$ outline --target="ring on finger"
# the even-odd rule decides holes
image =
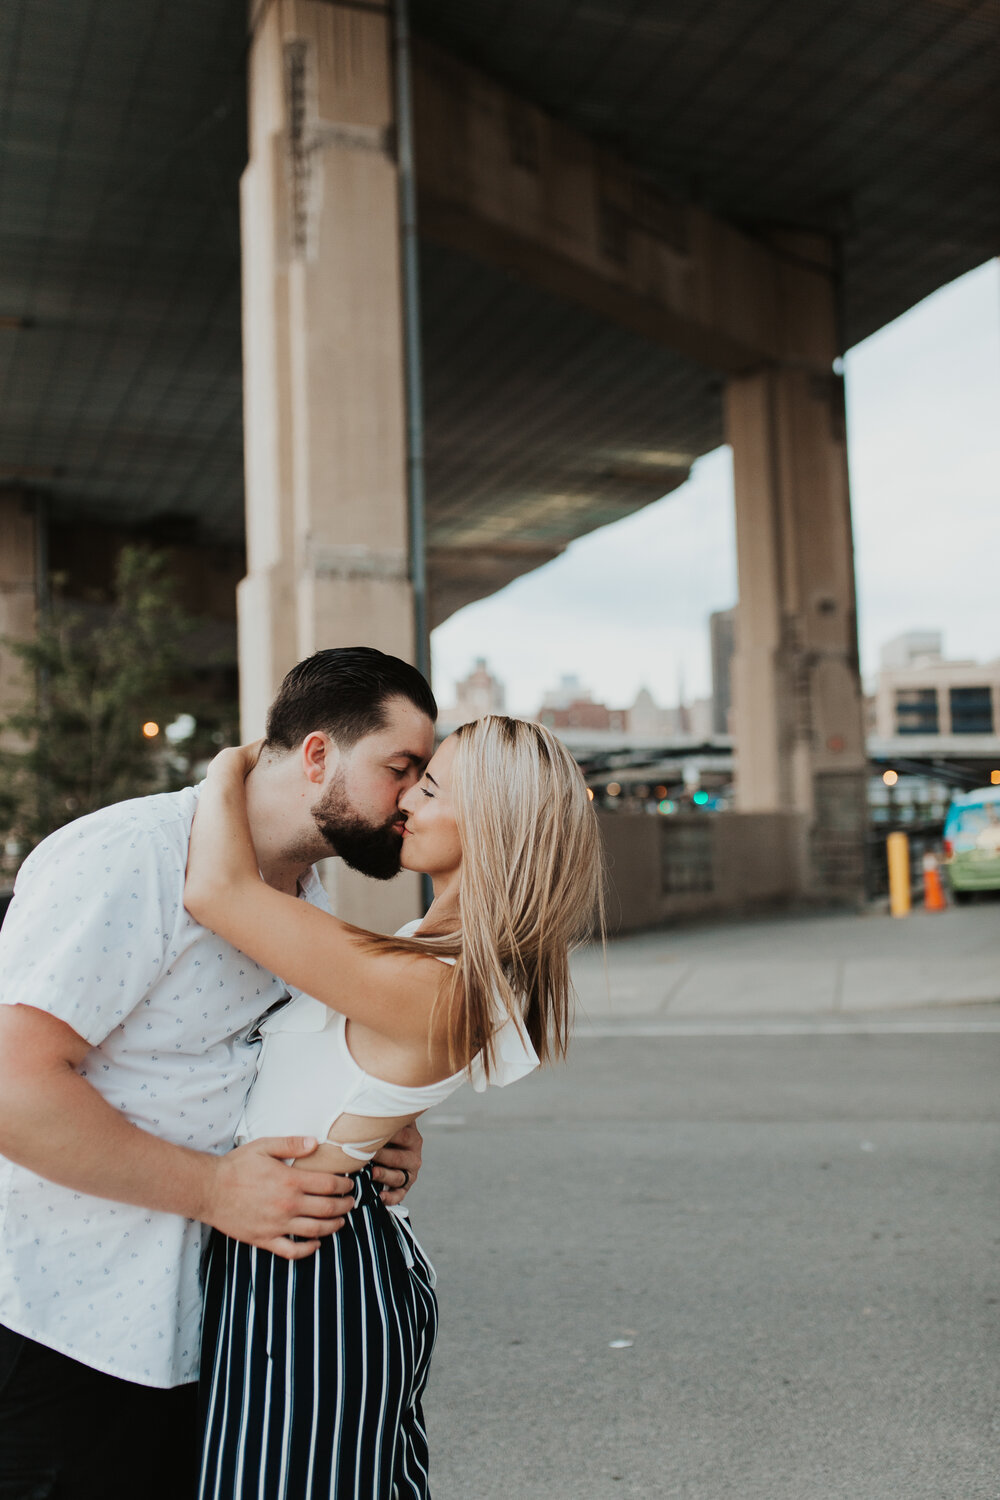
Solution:
[[[404,1183],[400,1186],[404,1189],[408,1187],[410,1180],[410,1174],[408,1170],[404,1168],[399,1168],[398,1170],[403,1173]]]

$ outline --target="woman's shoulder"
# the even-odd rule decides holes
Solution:
[[[400,938],[409,938],[417,935],[423,919],[417,918],[405,924],[393,936]],[[436,954],[428,954],[427,957],[449,964],[454,964],[457,960],[452,956]]]

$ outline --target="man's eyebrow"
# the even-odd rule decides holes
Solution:
[[[406,759],[419,769],[427,764],[427,757],[414,752],[403,750],[391,753],[387,758],[390,760],[399,759]]]

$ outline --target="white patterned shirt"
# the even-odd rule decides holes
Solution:
[[[198,792],[189,789],[118,804],[71,823],[41,843],[23,864],[0,936],[0,1003],[29,1005],[60,1018],[92,1046],[78,1071],[133,1124],[173,1143],[216,1154],[230,1150],[256,1064],[257,1046],[247,1035],[266,1011],[287,993],[282,982],[196,922],[184,910],[182,897],[187,848]],[[197,1379],[201,1312],[200,1273],[205,1227],[196,1221],[77,1193],[0,1156],[0,1323],[98,1370],[147,1386],[170,1387]],[[319,878],[311,871],[301,890],[315,904],[326,905]]]

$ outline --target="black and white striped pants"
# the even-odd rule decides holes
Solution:
[[[405,1224],[383,1206],[367,1169],[356,1174],[356,1206],[339,1233],[324,1239],[314,1256],[293,1263],[213,1233],[207,1268],[201,1375],[203,1444],[199,1500],[408,1500],[429,1500],[427,1444],[421,1402],[438,1325],[433,1271]]]

